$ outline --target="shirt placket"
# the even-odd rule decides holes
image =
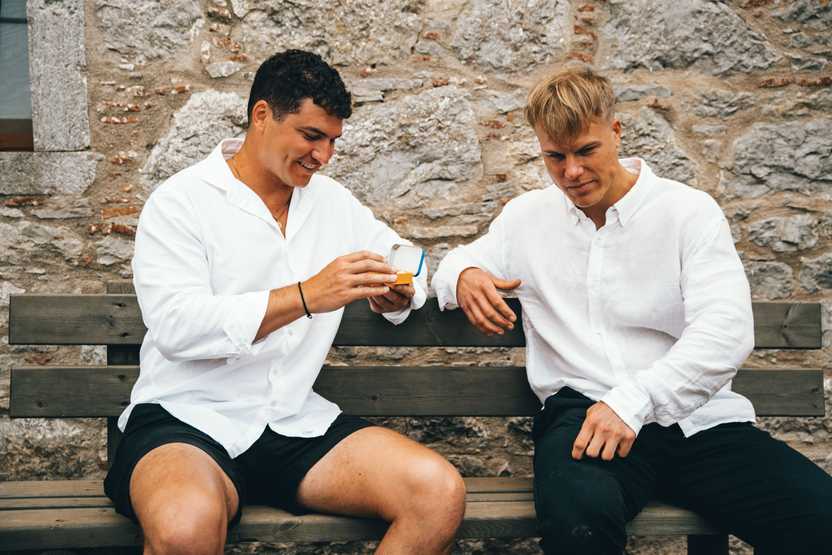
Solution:
[[[269,397],[269,407],[272,413],[270,420],[284,416],[288,411],[283,399],[287,392],[286,384],[291,383],[291,377],[287,375],[292,370],[285,367],[285,361],[298,342],[298,334],[292,322],[284,327],[281,334],[280,352],[282,356],[276,357],[271,361],[268,379],[269,383],[268,393]],[[292,264],[290,241],[281,237],[284,244],[284,266],[287,273],[291,278],[291,283],[298,283],[297,274]]]

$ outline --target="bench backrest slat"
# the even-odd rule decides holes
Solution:
[[[531,393],[523,368],[467,367],[331,367],[323,370],[315,386],[316,391],[336,402],[348,413],[369,416],[522,416],[533,415],[539,408],[539,402]],[[132,385],[139,373],[136,366],[109,367],[55,368],[17,368],[12,370],[10,412],[13,417],[84,417],[117,416],[128,403]],[[824,414],[822,370],[740,370],[733,389],[750,397],[759,415],[798,416],[820,416]]]
[[[9,340],[11,344],[90,345],[139,345],[145,332],[135,295],[15,295],[10,298]],[[520,326],[503,336],[487,337],[472,327],[460,310],[440,312],[435,299],[430,299],[424,308],[413,313],[404,324],[394,326],[370,311],[366,302],[361,301],[348,306],[335,341],[336,346],[426,346],[523,347],[524,339]],[[820,305],[816,303],[774,303],[754,302],[756,347],[761,348],[817,349],[821,347],[821,320]],[[508,300],[519,316],[520,306],[516,299]]]

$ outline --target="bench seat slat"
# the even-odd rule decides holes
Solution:
[[[104,497],[103,481],[99,480],[51,480],[47,481],[18,481],[0,482],[0,500],[13,499],[38,499],[68,497],[72,498],[95,497]],[[510,477],[468,477],[464,479],[468,493],[484,494],[497,493],[523,493],[532,491],[532,478]]]
[[[9,344],[39,344],[62,345],[94,344],[111,345],[137,345],[141,343],[145,330],[135,295],[27,295],[10,296]],[[335,339],[335,346],[489,346],[520,347],[525,344],[521,327],[502,336],[485,336],[471,326],[460,310],[440,312],[436,299],[429,299],[425,306],[411,315],[405,323],[394,327],[377,314],[372,313],[364,300],[347,306],[341,327]],[[781,303],[755,302],[753,306],[757,348],[796,348],[815,349],[821,347],[821,312],[819,303]],[[509,303],[519,316],[520,308],[517,299],[508,299]]]
[[[4,550],[49,549],[140,545],[141,540],[138,528],[125,518],[115,513],[111,507],[89,507],[91,501],[110,502],[105,498],[75,497],[55,498],[36,495],[26,499],[2,499],[9,508],[0,511],[0,543]],[[536,526],[530,479],[516,478],[468,478],[469,495],[465,520],[459,532],[459,537],[470,538],[536,536]],[[239,527],[230,531],[228,541],[338,541],[379,539],[386,529],[386,523],[377,520],[349,518],[315,514],[296,516],[281,510],[260,506],[247,506]],[[689,511],[658,503],[652,503],[628,525],[628,533],[638,535],[708,534],[717,532],[702,519]],[[44,488],[35,486],[36,482],[3,483],[4,491],[43,493]],[[83,481],[88,489],[101,488],[101,481]],[[56,503],[39,508],[31,506],[35,501]],[[10,508],[15,500],[21,504],[19,509]],[[513,490],[499,493],[484,490]]]
[[[316,391],[339,404],[346,413],[371,416],[527,416],[539,411],[539,402],[529,389],[523,367],[328,367],[323,370],[315,386]],[[13,368],[11,378],[10,413],[12,417],[95,417],[119,415],[128,402],[131,388],[138,374],[136,366],[113,366],[109,367],[69,367]],[[809,369],[753,370],[745,369],[740,371],[734,383],[734,390],[748,396],[760,416],[822,416],[824,412],[822,371]]]

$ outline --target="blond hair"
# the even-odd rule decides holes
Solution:
[[[608,122],[614,114],[615,95],[608,79],[596,73],[590,67],[582,66],[562,69],[537,83],[529,94],[525,114],[526,119],[533,128],[541,127],[550,138],[558,140],[574,139],[588,128],[593,118]]]

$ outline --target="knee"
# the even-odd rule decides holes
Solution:
[[[585,479],[568,479],[558,483],[556,488],[546,491],[541,491],[536,487],[535,496],[536,512],[544,549],[549,553],[549,545],[564,553],[590,552],[595,553],[620,552],[626,543],[626,512],[621,492],[615,479],[608,476],[600,475]]]
[[[434,455],[417,461],[413,461],[408,470],[405,485],[408,494],[406,498],[410,510],[417,514],[422,519],[428,519],[452,523],[454,531],[461,521],[464,514],[465,504],[465,484],[459,473],[451,464],[441,457]]]
[[[223,552],[228,519],[227,510],[222,502],[203,495],[182,496],[158,510],[154,516],[154,522],[144,529],[146,551],[153,555],[171,555],[188,554],[215,555]]]

